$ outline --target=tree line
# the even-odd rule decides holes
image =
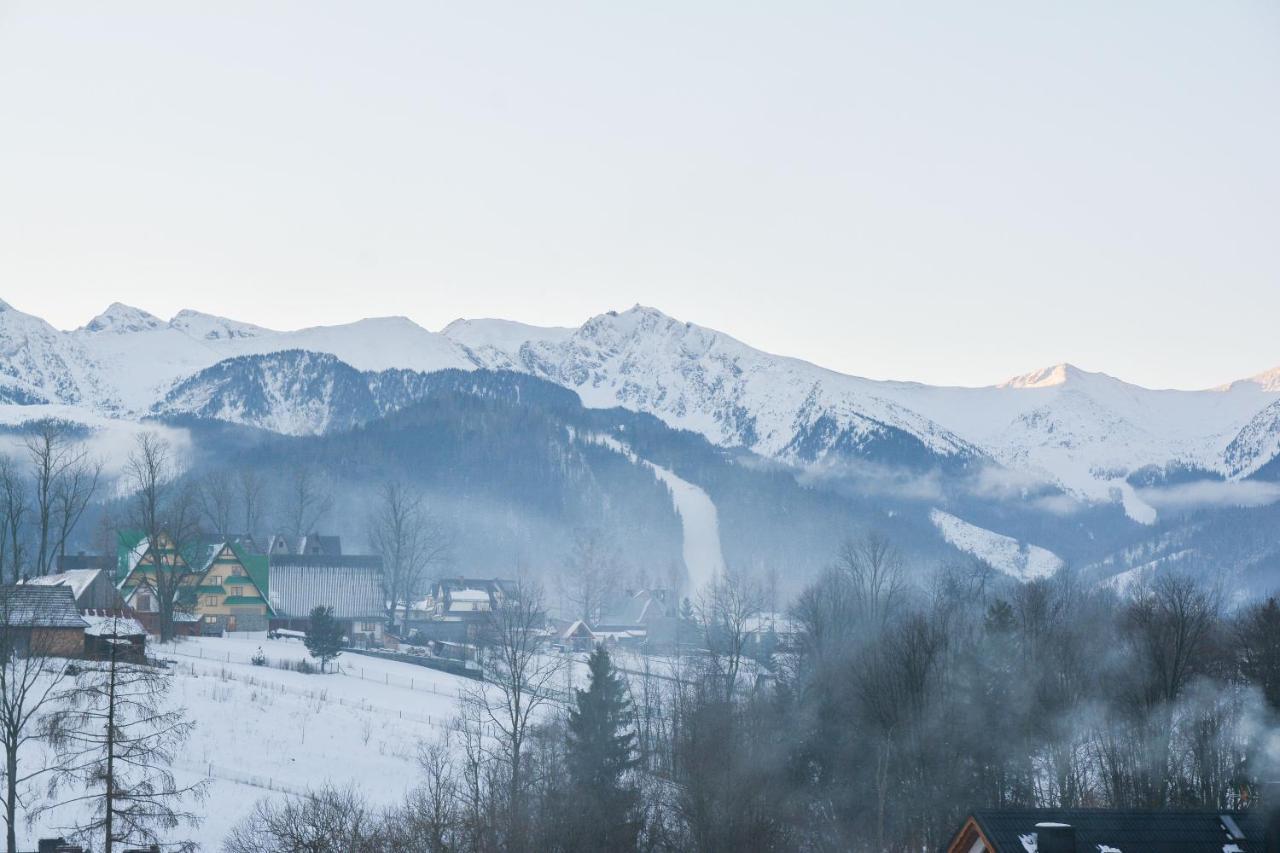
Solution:
[[[1166,568],[1123,589],[1087,582],[1071,570],[1020,585],[980,563],[945,566],[922,579],[884,536],[870,535],[845,542],[827,569],[796,598],[789,611],[793,640],[764,655],[752,642],[767,595],[762,581],[728,575],[701,593],[691,611],[696,648],[630,660],[624,677],[599,649],[591,658],[589,689],[564,694],[561,659],[532,644],[536,592],[522,590],[526,606],[498,619],[488,652],[490,683],[472,690],[447,741],[423,748],[421,779],[402,804],[382,811],[351,790],[330,788],[284,804],[261,804],[225,850],[375,850],[390,837],[405,851],[768,850],[913,851],[940,847],[973,807],[1256,808],[1272,766],[1266,748],[1280,704],[1280,601],[1231,603],[1211,581]],[[308,847],[281,827],[313,827],[328,822]]]

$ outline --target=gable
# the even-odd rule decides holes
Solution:
[[[198,591],[204,591],[207,586],[209,592],[226,593],[227,599],[223,602],[239,604],[253,601],[253,596],[232,596],[229,590],[234,572],[236,586],[247,583],[266,605],[269,611],[274,612],[268,596],[268,566],[265,556],[250,554],[234,543],[225,542],[214,546],[201,574],[197,586]],[[216,586],[208,583],[212,576],[220,579]],[[236,598],[236,602],[230,602],[230,598]]]

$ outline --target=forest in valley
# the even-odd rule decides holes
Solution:
[[[591,683],[561,704],[551,698],[560,662],[536,649],[538,590],[526,588],[520,606],[495,617],[486,660],[492,684],[461,702],[457,727],[445,741],[420,749],[420,777],[401,805],[387,810],[370,804],[355,790],[329,786],[284,804],[263,801],[225,848],[231,853],[284,849],[530,851],[930,850],[944,844],[968,810],[980,807],[1258,808],[1271,801],[1264,785],[1275,766],[1275,714],[1280,707],[1280,605],[1275,598],[1236,604],[1198,578],[1166,572],[1124,591],[1084,584],[1070,571],[1025,584],[1011,584],[980,563],[945,567],[918,584],[891,540],[873,533],[849,540],[789,608],[794,640],[760,656],[748,633],[769,592],[750,577],[729,575],[684,606],[693,633],[681,654],[628,662],[625,675],[601,648],[591,658]],[[335,841],[328,847],[297,847],[307,831]]]

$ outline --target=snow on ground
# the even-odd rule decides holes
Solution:
[[[1013,538],[979,527],[938,509],[933,509],[930,514],[931,520],[947,541],[960,550],[982,559],[1001,571],[1023,581],[1049,576],[1062,567],[1063,561],[1056,555],[1046,549],[1034,545],[1024,544]]]
[[[193,638],[154,650],[175,661],[171,700],[184,707],[196,727],[174,769],[180,785],[208,779],[207,798],[195,808],[206,816],[203,825],[186,836],[199,840],[205,850],[217,850],[226,834],[260,797],[286,797],[331,782],[339,786],[352,782],[374,803],[392,805],[417,783],[416,745],[441,739],[455,715],[458,691],[467,679],[405,663],[346,653],[339,658],[340,673],[307,675],[271,666],[253,666],[249,660],[259,646],[272,662],[308,658],[300,641],[268,640],[263,633],[220,638]],[[53,812],[25,837],[33,849],[35,840],[75,818]]]
[[[639,457],[627,446],[613,437],[605,435],[594,435],[584,437],[589,441],[605,446],[625,456],[634,463],[646,466],[668,487],[676,510],[682,521],[682,554],[689,576],[690,587],[700,589],[723,573],[725,566],[722,553],[716,506],[707,493],[699,487],[682,479],[672,471]]]

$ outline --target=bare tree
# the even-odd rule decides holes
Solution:
[[[572,548],[560,579],[564,593],[573,609],[570,617],[583,619],[590,624],[598,624],[608,596],[615,589],[619,573],[616,554],[606,533],[599,528],[591,527],[577,530]]]
[[[224,853],[277,853],[284,850],[293,853],[377,853],[388,848],[381,845],[379,819],[356,789],[327,786],[283,802],[266,799],[257,802],[250,813],[233,830],[222,846]]]
[[[727,570],[706,587],[699,595],[695,611],[704,636],[704,642],[708,651],[709,677],[720,686],[721,699],[731,701],[737,686],[738,677],[752,631],[757,629],[765,595],[758,583],[751,579],[737,576]]]
[[[420,492],[410,486],[389,480],[380,487],[378,501],[368,523],[370,545],[383,559],[385,596],[389,602],[393,628],[398,605],[403,604],[405,609],[403,627],[407,626],[408,608],[412,598],[421,592],[429,572],[447,564],[452,552],[453,540],[450,532],[440,520],[429,511]]]
[[[322,475],[316,472],[312,466],[300,463],[291,470],[283,498],[283,522],[286,530],[295,540],[314,531],[317,524],[332,508],[333,500],[327,484]]]
[[[175,615],[184,607],[179,595],[198,575],[200,566],[191,566],[186,555],[198,535],[199,529],[194,497],[190,485],[177,481],[169,443],[148,431],[138,436],[134,450],[127,460],[125,474],[127,483],[133,491],[129,514],[131,524],[146,537],[148,550],[140,583],[148,585],[156,596],[161,642],[173,639]]]
[[[263,501],[266,494],[267,478],[256,469],[245,464],[236,471],[235,484],[238,494],[243,533],[253,536],[259,532],[263,514]]]
[[[861,618],[872,624],[882,624],[889,619],[901,602],[907,588],[901,554],[885,535],[872,531],[860,539],[847,539],[840,545],[834,568],[843,575],[849,586],[849,592]]]
[[[35,573],[43,575],[51,572],[59,555],[65,553],[66,543],[97,488],[102,465],[90,458],[87,449],[76,443],[70,425],[49,418],[38,423],[24,443],[31,466],[33,487],[32,520],[35,530]]]
[[[227,470],[223,468],[216,468],[203,475],[195,493],[201,515],[210,532],[222,536],[231,533],[235,511],[236,484]]]
[[[48,734],[44,725],[46,716],[65,699],[66,660],[54,654],[55,650],[30,637],[28,632],[18,626],[18,615],[13,611],[12,587],[0,589],[0,722],[0,743],[5,753],[5,791],[4,814],[7,829],[6,848],[9,853],[17,851],[16,832],[17,813],[23,787],[54,768],[45,762],[33,769],[23,766],[20,760],[27,744]]]
[[[159,832],[198,825],[200,818],[182,805],[185,798],[201,799],[205,783],[179,786],[169,768],[194,726],[180,710],[165,710],[171,675],[159,668],[123,660],[119,646],[111,643],[109,656],[104,660],[84,664],[76,679],[76,687],[67,706],[56,713],[50,727],[50,740],[58,755],[58,771],[50,792],[56,797],[62,786],[77,793],[48,807],[82,803],[91,807],[90,817],[74,829],[74,835],[91,842],[102,840],[104,853],[112,853],[120,844],[153,844],[160,841]],[[168,842],[167,848],[193,852],[198,847],[194,842]]]
[[[564,665],[561,658],[543,653],[541,647],[545,617],[544,597],[539,586],[520,577],[512,593],[498,609],[491,613],[485,636],[486,644],[483,656],[485,681],[467,688],[464,700],[494,733],[498,742],[497,757],[504,766],[507,798],[508,848],[519,849],[527,841],[525,831],[525,797],[526,781],[523,774],[527,739],[540,709],[558,700],[554,691],[555,680]]]
[[[8,564],[11,582],[15,583],[20,579],[26,560],[27,515],[29,511],[27,485],[18,467],[9,456],[0,456],[0,562]]]

